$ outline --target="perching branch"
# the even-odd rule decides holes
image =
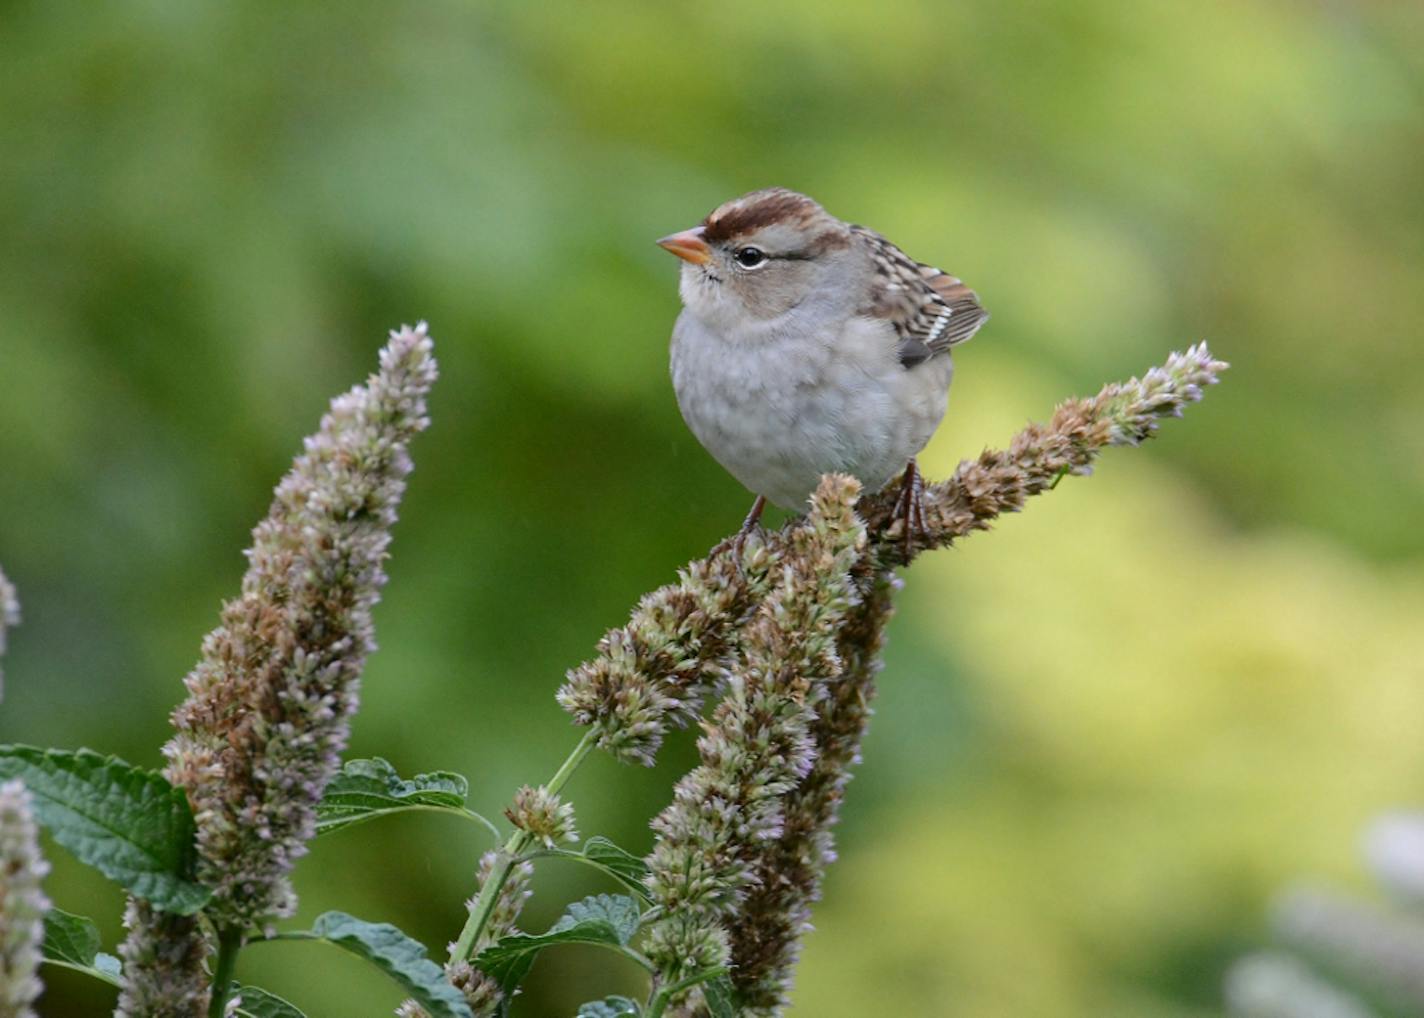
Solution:
[[[1031,423],[1013,438],[1007,450],[987,450],[975,460],[962,462],[949,479],[928,487],[925,497],[927,522],[924,533],[912,536],[915,552],[948,545],[957,539],[988,528],[999,515],[1019,511],[1027,498],[1051,489],[1064,474],[1086,475],[1104,448],[1138,444],[1152,436],[1163,419],[1182,416],[1186,406],[1202,399],[1204,387],[1215,384],[1228,365],[1213,358],[1204,342],[1183,353],[1172,353],[1165,365],[1150,369],[1142,378],[1107,385],[1092,399],[1071,399],[1059,405],[1047,425]],[[903,564],[901,523],[893,515],[895,496],[893,486],[862,502],[859,508],[884,564]]]

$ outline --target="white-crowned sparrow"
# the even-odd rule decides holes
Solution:
[[[919,502],[914,460],[944,416],[952,373],[950,348],[971,338],[988,317],[973,291],[956,278],[912,259],[877,232],[836,219],[810,197],[782,188],[769,188],[729,201],[711,212],[700,225],[657,241],[683,261],[679,288],[684,306],[671,335],[671,374],[682,416],[701,443],[726,470],[758,496],[742,533],[754,526],[765,501],[800,511],[824,472],[845,472],[859,479],[867,491],[877,491],[904,470],[907,535]]]

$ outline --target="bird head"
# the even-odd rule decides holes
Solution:
[[[699,226],[663,238],[657,243],[683,261],[680,291],[685,305],[695,314],[711,322],[733,323],[743,319],[771,320],[807,303],[842,306],[851,298],[847,284],[860,282],[851,229],[808,196],[782,188],[768,188],[728,201],[711,212]]]

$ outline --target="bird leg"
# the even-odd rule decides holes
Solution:
[[[725,539],[712,548],[709,554],[709,558],[732,548],[734,561],[740,571],[745,544],[748,537],[757,527],[766,505],[765,496],[758,495],[737,533]]]
[[[925,514],[923,481],[915,461],[912,457],[907,464],[895,510],[896,514],[902,522],[902,535],[904,562],[908,565],[914,553],[914,543],[917,538],[928,535],[928,527]]]

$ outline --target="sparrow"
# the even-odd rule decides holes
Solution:
[[[915,460],[943,418],[953,372],[951,349],[974,335],[989,317],[974,292],[956,277],[913,259],[876,231],[835,218],[811,197],[774,186],[720,204],[697,226],[656,241],[682,261],[679,289],[683,306],[669,344],[671,376],[681,414],[694,435],[718,463],[757,497],[738,535],[738,545],[757,524],[767,502],[800,512],[824,473],[841,472],[857,477],[866,492],[878,491],[903,472],[904,481],[896,511],[903,514],[907,560],[914,529],[923,529],[922,490]]]

